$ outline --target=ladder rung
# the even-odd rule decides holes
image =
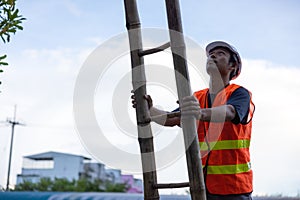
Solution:
[[[170,47],[170,42],[168,42],[158,47],[146,50],[140,51],[139,54],[140,57],[147,55],[156,53],[164,50]]]
[[[153,188],[154,187],[156,189],[162,189],[173,188],[177,188],[188,187],[190,186],[189,182],[184,182],[182,183],[174,183],[158,184],[154,184]]]

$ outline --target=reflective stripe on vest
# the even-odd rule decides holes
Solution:
[[[226,165],[212,166],[208,166],[207,170],[207,174],[235,174],[247,172],[251,170],[251,164],[249,161],[249,163],[233,165]]]
[[[250,147],[250,140],[225,140],[221,141],[211,142],[209,144],[213,151],[214,150],[220,150],[231,149],[248,148]],[[199,142],[200,146],[200,150],[205,151],[207,151],[208,150],[208,146],[206,142]]]

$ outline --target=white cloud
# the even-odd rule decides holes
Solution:
[[[279,66],[268,61],[258,60],[245,60],[241,76],[236,80],[253,92],[253,99],[256,106],[256,109],[253,121],[252,146],[251,148],[254,172],[255,193],[271,193],[275,191],[279,191],[284,194],[296,194],[299,189],[300,177],[298,166],[300,162],[299,156],[300,150],[298,143],[300,139],[298,128],[298,114],[300,111],[298,104],[300,99],[300,82],[299,78],[300,74],[300,67]],[[283,182],[286,187],[281,187]]]
[[[64,5],[70,13],[78,17],[82,16],[84,13],[78,6],[78,5],[73,2],[69,0],[67,0],[63,1],[63,3]]]

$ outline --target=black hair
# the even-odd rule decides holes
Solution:
[[[230,52],[230,56],[229,63],[233,64],[234,65],[238,65],[238,59],[236,54],[230,51],[228,52]],[[236,76],[238,72],[238,68],[237,68],[231,72],[230,75],[229,80],[230,80],[235,76]]]

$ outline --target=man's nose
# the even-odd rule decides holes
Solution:
[[[209,58],[214,59],[216,58],[214,54],[210,54],[209,57]]]

